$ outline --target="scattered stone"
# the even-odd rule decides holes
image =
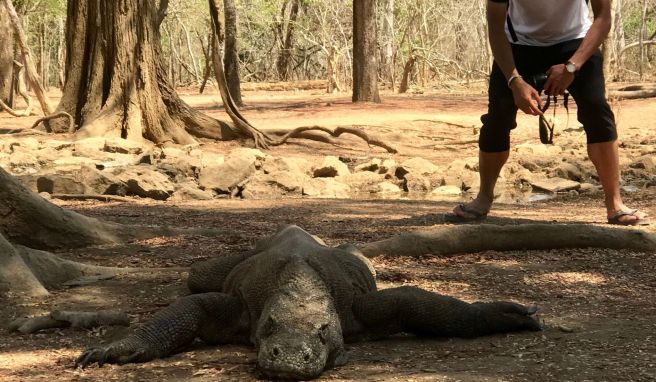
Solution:
[[[148,144],[145,140],[138,142],[137,141],[119,138],[107,138],[103,147],[103,151],[111,153],[132,154],[136,155],[142,153],[144,149]]]
[[[584,174],[582,170],[576,165],[572,163],[567,162],[563,162],[558,165],[558,167],[551,172],[554,176],[575,181],[580,182],[584,179]]]
[[[644,155],[636,159],[628,166],[634,169],[642,169],[651,174],[656,173],[656,160],[653,155]]]
[[[304,158],[286,157],[267,157],[262,166],[262,171],[266,174],[282,171],[287,171],[294,172],[299,174],[308,175],[312,174],[312,164]]]
[[[380,159],[376,158],[368,162],[359,165],[354,168],[354,171],[357,172],[367,171],[372,172],[379,172],[382,162]]]
[[[406,174],[404,180],[403,187],[406,192],[415,193],[427,193],[432,189],[430,180],[426,176],[413,174]]]
[[[127,185],[128,195],[133,195],[150,198],[158,200],[164,200],[168,199],[175,189],[174,185],[167,176],[150,168],[149,166],[131,166],[129,167],[119,168],[115,169],[112,173],[116,178]]]
[[[419,175],[429,175],[437,172],[440,170],[438,166],[435,165],[431,162],[423,158],[418,157],[414,157],[405,161],[399,166],[397,167],[395,172],[397,177],[400,179],[406,176],[406,174],[413,173]]]
[[[387,181],[376,184],[373,189],[373,193],[382,195],[399,194],[402,192],[401,188],[395,184],[392,183],[388,181]]]
[[[200,163],[200,167],[202,168],[221,165],[225,162],[225,158],[223,155],[210,151],[203,152],[199,157]]]
[[[600,191],[601,187],[597,185],[589,183],[581,183],[579,190],[578,190],[580,194],[587,193],[595,193]]]
[[[89,150],[101,151],[105,148],[106,138],[102,137],[94,137],[90,138],[86,138],[78,140],[73,143],[73,151],[84,150],[86,149]]]
[[[213,194],[211,191],[199,189],[197,184],[193,182],[187,182],[189,183],[178,184],[175,188],[173,195],[167,200],[174,201],[179,201],[202,200],[209,200],[213,199]]]
[[[199,183],[202,189],[214,190],[221,193],[229,193],[242,182],[255,173],[256,169],[255,162],[256,160],[254,156],[250,157],[246,156],[243,157],[237,156],[228,158],[224,164],[202,168],[199,175]]]
[[[335,156],[328,156],[323,159],[323,161],[313,169],[313,176],[317,178],[333,177],[342,176],[350,174],[350,172],[347,165],[339,160],[339,158]]]
[[[446,186],[442,186],[438,187],[431,192],[431,196],[440,196],[444,197],[445,196],[449,197],[458,196],[462,194],[462,190],[459,187],[451,185],[444,185]]]
[[[127,186],[109,174],[106,174],[90,166],[84,166],[77,168],[50,168],[36,174],[18,176],[19,180],[28,188],[34,192],[54,194],[100,194],[125,195]]]
[[[311,197],[334,198],[348,198],[351,194],[351,188],[346,184],[339,182],[333,178],[312,178],[303,185],[303,194]]]
[[[567,179],[555,177],[556,178],[552,178],[540,180],[532,180],[531,185],[535,188],[553,193],[554,193],[572,190],[578,190],[580,187],[580,183],[578,182]]]

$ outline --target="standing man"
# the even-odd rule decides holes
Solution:
[[[566,89],[575,99],[578,109],[577,117],[586,132],[588,154],[595,167],[604,191],[608,222],[612,224],[627,225],[649,224],[647,215],[624,205],[620,195],[620,179],[617,135],[614,116],[606,100],[602,58],[599,48],[609,32],[611,24],[610,0],[591,0],[595,21],[590,21],[587,0],[487,0],[487,15],[489,40],[495,61],[490,75],[488,113],[480,117],[483,123],[479,138],[480,191],[474,200],[466,204],[461,204],[454,209],[454,214],[462,220],[478,220],[486,217],[493,203],[494,189],[499,174],[509,155],[510,131],[516,127],[516,116],[518,108],[529,115],[542,115],[539,92],[523,79],[536,74],[546,73],[548,78],[544,86],[545,93],[551,95],[563,95]]]

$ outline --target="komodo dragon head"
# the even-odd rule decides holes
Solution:
[[[255,337],[258,354],[257,361],[259,369],[268,377],[280,379],[306,380],[316,378],[326,369],[345,362],[344,344],[340,322],[334,306],[333,300],[322,282],[316,283],[317,279],[294,282],[294,288],[287,284],[269,298],[257,323]]]

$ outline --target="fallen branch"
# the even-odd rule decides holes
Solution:
[[[41,330],[70,327],[75,328],[91,328],[101,326],[113,326],[117,325],[124,326],[129,326],[130,321],[128,315],[122,311],[105,310],[94,312],[68,311],[60,311],[56,310],[47,315],[29,318],[20,318],[13,321],[9,324],[9,330],[20,332],[24,334],[30,334]]]
[[[620,99],[639,99],[643,98],[656,97],[656,86],[652,85],[639,84],[637,85],[631,85],[620,88],[619,89],[609,90],[608,95],[613,98]]]
[[[427,255],[444,256],[462,253],[472,253],[487,250],[505,251],[512,250],[535,250],[569,248],[605,248],[651,252],[656,251],[656,234],[634,229],[609,228],[583,224],[547,224],[501,225],[482,224],[480,225],[468,225],[448,226],[402,234],[380,241],[362,244],[358,247],[366,257],[387,256],[404,256],[417,257]]]
[[[31,127],[31,129],[35,129],[40,123],[49,121],[49,120],[61,117],[67,117],[69,121],[69,125],[68,132],[73,134],[75,131],[74,119],[68,112],[60,111],[47,116],[45,116],[37,120]],[[48,132],[52,132],[52,129],[45,123],[46,131]]]

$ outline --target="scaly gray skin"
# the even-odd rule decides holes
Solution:
[[[402,287],[376,291],[375,272],[369,261],[350,244],[331,248],[298,227],[288,226],[256,245],[255,249],[246,253],[226,256],[194,264],[190,273],[188,285],[193,294],[180,299],[158,313],[132,335],[103,347],[88,348],[75,363],[82,367],[92,364],[142,362],[169,355],[198,338],[212,344],[233,343],[251,343],[258,350],[257,365],[267,377],[305,380],[318,377],[323,370],[345,362],[344,342],[381,338],[396,333],[405,332],[434,337],[470,337],[521,330],[541,330],[539,322],[532,317],[536,309],[509,302],[469,303],[413,287]]]

